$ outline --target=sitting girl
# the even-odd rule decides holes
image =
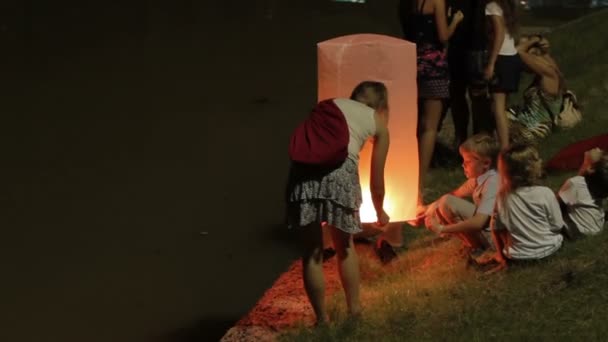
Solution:
[[[562,208],[562,212],[568,224],[567,235],[573,238],[581,234],[586,235],[596,235],[602,231],[605,223],[605,214],[602,203],[603,200],[608,197],[608,154],[600,149],[596,148],[585,152],[585,156],[578,175],[567,180],[563,185],[558,193],[558,199]]]
[[[496,212],[492,225],[493,238],[497,250],[496,259],[502,268],[506,267],[507,260],[513,261],[542,259],[553,254],[561,247],[563,239],[560,231],[565,227],[559,205],[553,191],[547,187],[536,185],[542,171],[541,160],[536,149],[528,145],[515,145],[501,154],[498,163],[501,185],[497,202]]]
[[[534,79],[523,95],[523,105],[509,109],[508,114],[513,133],[516,143],[532,143],[547,136],[551,133],[553,117],[561,112],[562,100],[565,89],[562,75],[557,64],[549,52],[549,43],[547,39],[540,36],[522,37],[517,48],[526,70],[535,75]]]

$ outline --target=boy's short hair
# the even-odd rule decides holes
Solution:
[[[495,138],[485,133],[480,133],[474,135],[470,137],[464,142],[460,145],[459,149],[460,153],[466,152],[473,153],[485,158],[489,158],[491,161],[492,168],[496,167],[496,163],[499,151],[499,147]]]
[[[604,152],[600,158],[595,162],[592,165],[593,172],[585,174],[585,178],[588,185],[589,190],[594,198],[602,199],[608,197],[608,153]]]

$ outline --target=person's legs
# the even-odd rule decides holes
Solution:
[[[444,225],[453,224],[471,218],[475,212],[475,206],[474,204],[463,199],[452,195],[444,195],[437,203],[436,217],[439,222]],[[472,233],[456,233],[455,235],[459,237],[467,247],[475,249],[484,248],[485,245],[479,232],[474,232]]]
[[[438,200],[435,212],[436,218],[443,225],[452,224],[465,220],[473,216],[475,211],[475,205],[468,201],[450,194],[446,194]]]
[[[494,115],[498,140],[501,150],[507,149],[509,145],[509,132],[508,119],[506,113],[506,104],[507,94],[503,92],[492,93],[493,102],[492,107]]]
[[[418,145],[419,151],[419,190],[418,203],[419,205],[423,204],[422,191],[425,180],[425,176],[429,169],[437,137],[437,129],[441,115],[443,101],[440,99],[426,99],[424,102],[424,110],[421,116],[419,127]]]
[[[483,250],[488,248],[489,247],[485,240],[481,234],[480,232],[472,232],[470,233],[462,233],[458,234],[459,237],[463,242],[466,246],[472,249]]]
[[[300,235],[303,249],[302,264],[304,286],[308,297],[316,316],[317,323],[325,323],[328,319],[325,308],[325,304],[324,297],[325,291],[323,271],[323,236],[321,224],[316,223],[304,227],[300,227]]]
[[[494,129],[494,119],[490,114],[492,110],[491,107],[491,102],[489,98],[485,95],[472,95],[470,91],[469,91],[471,102],[471,107],[473,126],[473,134],[476,134],[484,132],[491,134]]]
[[[450,100],[449,100],[452,118],[455,129],[455,145],[458,146],[467,139],[468,133],[469,118],[470,114],[469,107],[466,96],[467,85],[466,81],[458,79],[452,79],[450,83]]]
[[[352,235],[342,231],[334,227],[330,226],[334,246],[336,250],[337,262],[341,281],[345,294],[349,314],[355,316],[361,314],[361,306],[359,292],[360,280],[358,256],[354,247],[353,239]]]

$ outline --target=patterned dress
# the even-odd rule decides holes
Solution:
[[[435,14],[426,14],[422,12],[426,1],[422,2],[421,6],[411,13],[407,2],[402,1],[400,12],[400,18],[405,39],[410,41],[416,43],[417,57],[417,74],[418,96],[424,99],[442,99],[449,98],[449,73],[446,49],[444,45],[440,42],[435,18]]]
[[[375,133],[376,129],[373,109],[359,102],[347,99],[333,99],[334,103],[339,107],[347,122],[349,135],[348,150],[348,157],[339,166],[328,169],[317,165],[297,163],[293,162],[289,175],[286,198],[287,206],[287,216],[289,228],[305,227],[314,224],[321,224],[325,223],[349,234],[355,234],[362,231],[359,211],[362,201],[362,195],[358,170],[359,153],[362,147]]]
[[[561,96],[554,96],[547,94],[536,82],[526,90],[523,96],[524,102],[523,106],[510,108],[508,112],[508,116],[512,126],[515,126],[520,136],[521,142],[535,142],[546,137],[551,134],[553,123],[553,117],[561,112],[562,100]]]
[[[361,187],[360,187],[357,162],[347,158],[341,166],[333,170],[324,170],[307,167],[300,165],[293,165],[289,178],[287,195],[289,228],[308,226],[313,223],[326,223],[348,233],[354,234],[362,231],[359,212],[362,201]]]

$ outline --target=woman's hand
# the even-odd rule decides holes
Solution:
[[[388,214],[382,209],[381,211],[377,213],[377,225],[381,227],[385,226],[386,225],[390,222],[390,218]]]
[[[459,24],[464,18],[464,13],[463,15],[462,11],[457,11],[454,15],[452,19],[452,23],[457,24]]]
[[[494,75],[494,65],[495,64],[491,63],[485,68],[484,73],[484,79],[487,81],[491,80]]]
[[[547,38],[542,37],[538,43],[539,48],[544,51],[548,51],[550,47],[550,44]]]

